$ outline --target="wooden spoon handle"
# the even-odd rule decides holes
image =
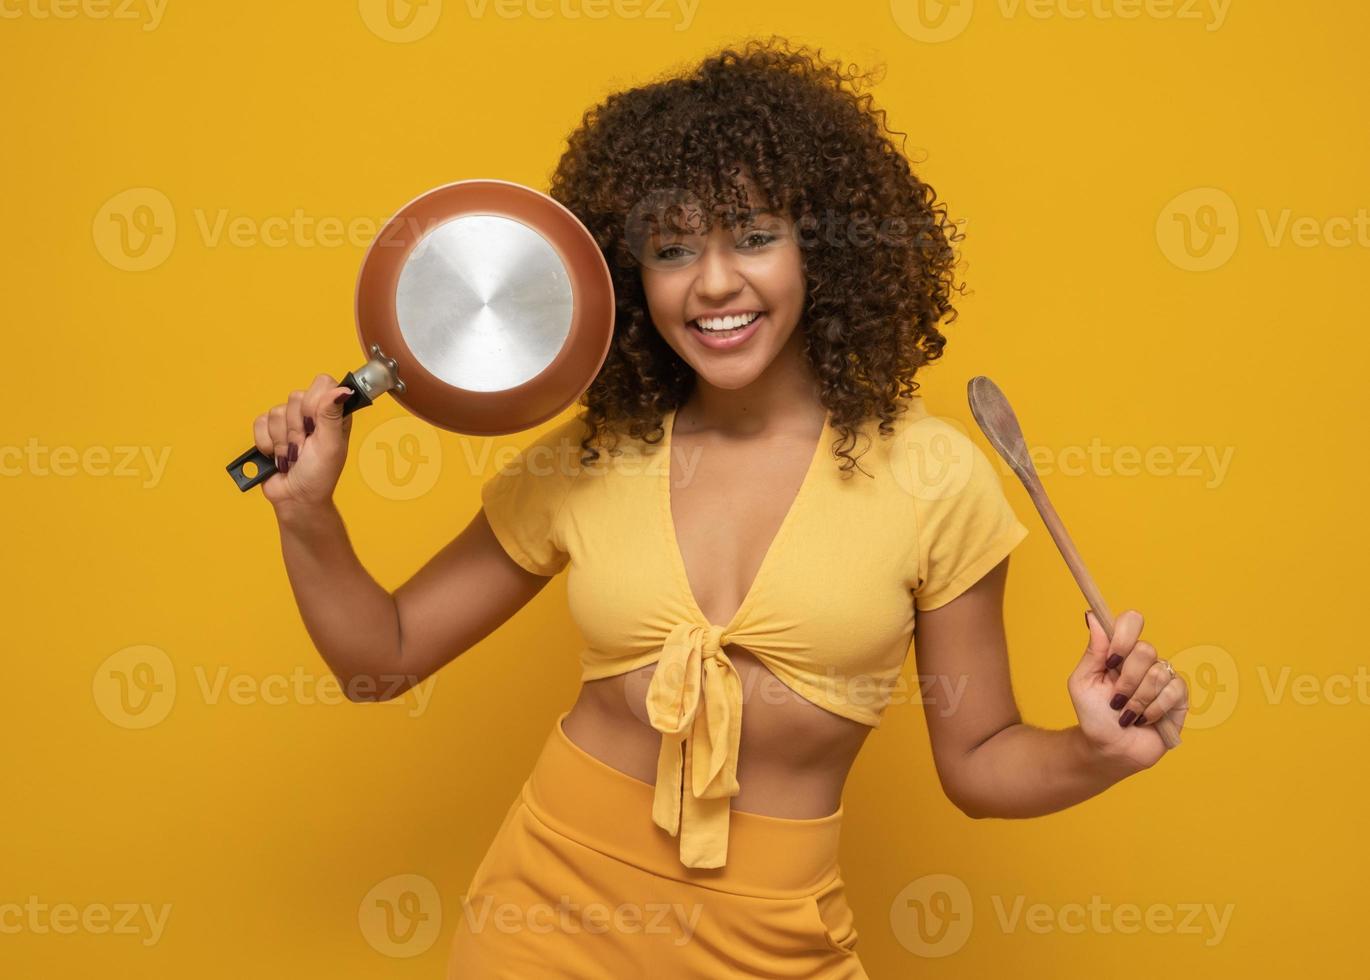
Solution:
[[[1109,608],[1049,498],[1031,462],[1017,418],[1002,391],[986,376],[977,376],[968,383],[968,396],[973,416],[991,444],[1010,466],[1024,485],[1046,527],[1098,621],[1111,639],[1114,632],[1114,620]],[[1181,744],[1178,728],[1166,714],[1154,726],[1169,750]]]

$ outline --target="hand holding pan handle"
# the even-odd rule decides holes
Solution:
[[[337,385],[353,389],[353,395],[342,404],[342,416],[346,416],[357,410],[370,406],[376,398],[387,391],[403,394],[405,384],[398,376],[395,359],[384,356],[377,344],[371,347],[371,359],[355,371],[349,371]],[[227,465],[227,470],[241,491],[245,492],[264,481],[277,471],[274,459],[253,446]],[[249,464],[255,465],[255,475],[248,476],[244,468]]]

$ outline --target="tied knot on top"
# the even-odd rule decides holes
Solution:
[[[655,823],[680,839],[681,862],[690,867],[720,867],[725,863],[730,799],[740,791],[736,776],[741,729],[742,689],[740,675],[722,649],[728,640],[724,628],[710,624],[680,623],[669,632],[647,691],[647,711],[651,725],[662,734],[652,815]]]

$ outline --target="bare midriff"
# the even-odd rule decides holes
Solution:
[[[785,685],[745,648],[731,643],[723,650],[739,672],[743,691],[742,727],[737,770],[739,794],[732,798],[732,809],[780,817],[800,819],[827,816],[838,809],[845,780],[871,727],[835,714],[809,701]],[[646,691],[657,665],[653,663],[621,675],[585,682],[562,727],[571,741],[606,764],[646,783],[654,783],[662,735],[649,724],[646,706]]]

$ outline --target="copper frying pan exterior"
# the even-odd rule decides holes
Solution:
[[[390,392],[408,411],[441,428],[472,435],[498,435],[530,428],[554,417],[579,398],[604,364],[612,337],[615,299],[609,269],[596,242],[572,212],[551,197],[520,184],[494,179],[471,179],[432,189],[407,204],[386,224],[365,254],[356,289],[356,326],[361,348],[369,353],[374,344],[393,361],[404,388]],[[484,334],[466,341],[472,356],[490,358],[489,371],[496,374],[507,368],[493,359],[518,357],[518,346],[538,341],[551,359],[545,367],[511,387],[496,388],[461,379],[461,351],[448,351],[447,369],[435,359],[430,339],[441,316],[450,318],[452,335],[483,319]],[[431,309],[406,314],[402,300],[419,260],[440,263],[453,256],[416,257],[416,248],[434,249],[443,238],[468,265],[485,263],[475,276],[449,273],[447,278],[477,279],[461,285],[452,313]],[[507,255],[478,255],[472,245],[493,228],[497,239],[517,247]],[[517,258],[539,264],[523,282],[496,281],[508,275],[498,264]],[[510,312],[509,307],[535,288],[547,291],[543,307]],[[524,335],[501,338],[501,327],[521,323]],[[488,215],[487,223],[467,221],[469,228],[460,229],[461,221]],[[556,302],[562,286],[568,293],[565,304]],[[506,303],[504,316],[493,312],[500,302]],[[463,243],[453,231],[470,232]],[[564,274],[564,284],[547,281]],[[467,364],[465,378],[475,378]]]
[[[612,336],[616,304],[609,269],[596,242],[572,212],[551,197],[520,184],[494,179],[471,179],[434,188],[406,204],[383,228],[364,256],[355,295],[357,335],[368,361],[340,381],[355,392],[341,407],[345,415],[369,405],[387,391],[410,412],[441,428],[472,435],[498,435],[530,428],[558,415],[586,390],[606,360]],[[275,473],[275,461],[252,445],[225,468],[244,493]]]

